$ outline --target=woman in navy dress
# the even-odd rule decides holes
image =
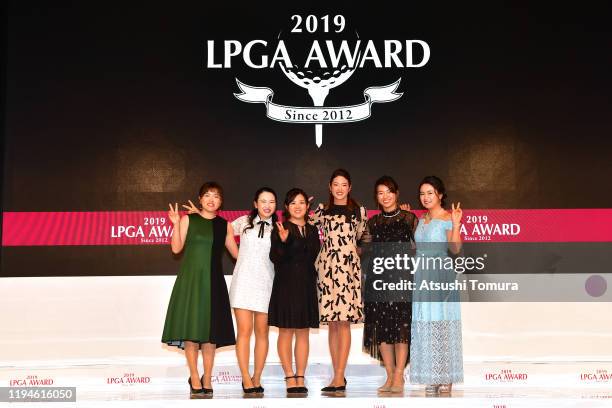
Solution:
[[[409,353],[411,314],[411,302],[407,300],[392,299],[384,293],[382,298],[369,299],[367,295],[364,303],[365,317],[363,340],[363,349],[373,357],[382,360],[386,370],[387,378],[384,384],[378,388],[378,392],[388,392],[401,393],[404,388],[404,371],[408,361]],[[372,242],[373,250],[379,255],[385,255],[385,251],[405,253],[412,250],[414,243],[414,233],[417,223],[417,217],[411,212],[400,208],[399,201],[399,187],[395,180],[388,176],[383,176],[375,182],[375,197],[381,212],[369,219],[367,233],[362,240],[366,242]],[[367,282],[366,287],[371,287]]]

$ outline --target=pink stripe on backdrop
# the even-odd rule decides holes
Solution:
[[[4,212],[2,246],[99,245],[169,245],[172,228],[165,211],[101,211],[99,212]],[[463,214],[463,241],[494,242],[612,242],[612,209],[500,209],[484,210],[465,210]],[[221,211],[220,216],[230,221],[247,213],[246,209],[239,211]],[[367,215],[371,216],[379,211],[369,211]],[[420,216],[423,211],[414,211]]]

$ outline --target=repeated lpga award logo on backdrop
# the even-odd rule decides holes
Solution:
[[[276,121],[300,124],[314,124],[316,145],[322,146],[324,124],[354,122],[364,120],[371,116],[373,103],[393,102],[403,95],[396,92],[402,77],[390,84],[371,86],[363,90],[364,101],[344,106],[325,107],[324,103],[331,90],[347,82],[358,69],[368,65],[382,69],[423,67],[430,59],[430,49],[426,42],[419,40],[384,40],[379,42],[360,40],[357,30],[352,29],[343,15],[307,16],[293,15],[286,35],[282,29],[274,44],[258,39],[245,43],[235,40],[223,40],[222,50],[214,40],[207,41],[207,68],[231,68],[233,59],[240,56],[247,67],[255,69],[278,69],[293,83],[306,91],[311,98],[314,106],[289,106],[273,102],[274,91],[268,87],[247,85],[236,78],[240,93],[233,93],[240,101],[265,104],[267,117]],[[418,57],[413,56],[413,50],[421,51],[422,55]]]

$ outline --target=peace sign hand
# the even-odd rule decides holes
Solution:
[[[189,206],[187,205],[183,205],[181,206],[187,210],[189,214],[199,213],[199,211],[197,207],[193,204],[191,200],[188,200]]]
[[[287,239],[289,234],[289,230],[284,228],[284,227],[281,222],[277,222],[278,231],[279,237],[280,238],[282,242],[286,242]]]
[[[178,210],[178,203],[175,203],[175,207],[173,207],[170,203],[169,206],[170,210],[168,212],[168,217],[173,224],[175,225],[179,223],[180,221],[180,214]]]
[[[460,207],[460,202],[458,202],[456,207],[453,202],[452,204],[452,208],[451,217],[453,225],[460,225],[462,217],[462,210]]]
[[[406,203],[403,203],[399,205],[400,209],[406,211],[410,211],[411,209],[410,204]]]

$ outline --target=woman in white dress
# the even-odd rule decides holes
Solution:
[[[264,389],[261,385],[261,376],[268,353],[269,341],[268,311],[274,276],[274,266],[269,257],[271,242],[271,233],[278,219],[276,213],[276,194],[272,188],[263,187],[256,191],[253,201],[253,208],[249,214],[240,217],[231,222],[234,233],[240,240],[239,250],[236,264],[233,271],[232,281],[229,293],[230,304],[234,312],[237,325],[236,354],[242,377],[242,385],[244,393],[250,394],[257,393],[263,393]],[[249,372],[250,342],[253,331],[255,331],[254,364],[254,371],[252,377]],[[184,206],[191,211],[197,211],[196,207],[190,202],[191,207]]]
[[[240,237],[239,253],[234,270],[229,294],[231,307],[233,308],[237,324],[236,351],[238,363],[242,376],[242,386],[245,393],[263,393],[264,389],[261,385],[261,377],[268,351],[269,343],[268,309],[274,276],[274,266],[269,257],[271,242],[271,233],[277,220],[276,209],[276,193],[270,188],[262,187],[255,194],[253,203],[254,207],[249,214],[238,218],[231,223],[234,230],[234,234]],[[254,328],[255,334],[254,363],[253,377],[249,373],[250,340]]]

